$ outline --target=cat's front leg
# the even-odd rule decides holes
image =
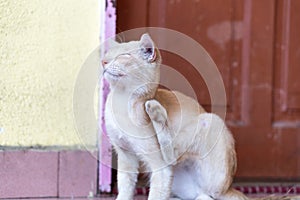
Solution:
[[[161,169],[155,171],[151,173],[150,187],[150,191],[149,195],[148,200],[169,200],[170,198],[172,185],[173,175],[173,171],[172,166],[169,165]]]
[[[171,130],[168,125],[168,118],[166,109],[157,101],[155,100],[148,100],[145,104],[146,111],[150,118],[156,133],[158,141],[164,161],[168,164],[175,164],[176,162],[176,158],[174,153],[174,149],[172,139],[173,141],[172,134],[173,134]]]
[[[139,164],[138,159],[132,154],[125,152],[124,151],[119,149],[118,151],[117,149],[118,157],[118,170],[117,175],[118,191],[118,195],[116,200],[133,200],[135,192],[135,188],[137,180]]]

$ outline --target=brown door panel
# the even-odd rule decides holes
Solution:
[[[191,37],[197,41],[210,53],[223,77],[227,98],[227,122],[233,133],[236,141],[238,160],[238,170],[237,174],[238,178],[265,179],[300,179],[300,82],[299,78],[300,72],[300,12],[300,1],[296,0],[192,0],[187,1],[169,0],[120,0],[117,6],[117,31],[119,32],[139,27],[152,26],[170,28],[181,32]],[[176,69],[183,75],[188,77],[193,88],[197,93],[198,101],[203,105],[210,108],[210,100],[208,91],[202,78],[193,71],[193,67],[185,60],[167,52],[163,52],[163,63]]]

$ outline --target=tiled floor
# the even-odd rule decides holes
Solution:
[[[30,199],[26,198],[26,200],[70,200],[68,199],[73,200],[115,200],[116,198],[115,196],[111,197],[106,196],[106,198],[104,195],[103,197],[89,198],[31,198],[33,199],[29,198]],[[136,196],[134,200],[147,200],[147,197],[145,196]],[[20,200],[18,199],[8,199],[11,200]]]
[[[31,199],[25,199],[28,200],[70,200],[68,199],[73,200],[114,200],[117,198],[114,196],[102,196],[104,197],[90,198],[43,198],[39,199],[35,198]],[[133,199],[136,200],[147,200],[147,196],[137,196]],[[255,198],[260,197],[265,197],[269,195],[256,195],[254,196],[250,196]],[[299,195],[298,197],[296,197],[292,200],[300,200],[300,199]],[[16,200],[14,199],[9,199],[12,200]]]

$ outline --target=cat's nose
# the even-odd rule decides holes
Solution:
[[[105,67],[108,63],[108,61],[104,60],[101,61],[103,67],[105,68]]]

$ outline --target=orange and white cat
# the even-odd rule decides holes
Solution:
[[[133,200],[137,176],[141,165],[151,173],[149,200],[168,200],[172,196],[180,199],[207,200],[240,200],[248,198],[241,193],[231,188],[232,181],[236,168],[236,157],[233,138],[223,121],[217,115],[208,113],[193,99],[181,93],[158,89],[161,59],[159,51],[148,34],[144,34],[139,41],[133,41],[126,43],[117,43],[113,44],[103,59],[104,77],[110,84],[111,91],[108,96],[105,109],[105,116],[107,132],[111,142],[118,155],[118,188],[119,192],[117,200]]]

